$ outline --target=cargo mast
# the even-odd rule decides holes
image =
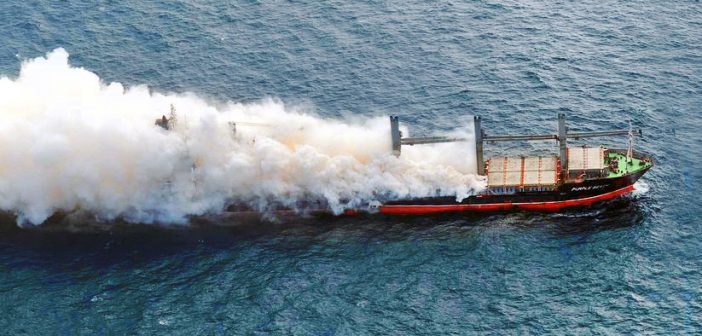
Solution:
[[[558,115],[558,134],[524,135],[501,135],[491,136],[486,134],[482,128],[481,123],[481,117],[474,115],[474,135],[476,147],[476,151],[477,171],[479,175],[485,175],[485,163],[483,149],[483,145],[485,141],[491,142],[502,141],[533,141],[556,140],[559,142],[559,152],[560,174],[564,180],[567,178],[568,169],[567,146],[567,140],[569,137],[575,139],[595,137],[618,136],[628,136],[632,137],[635,135],[641,136],[642,133],[640,129],[617,130],[585,132],[577,132],[569,133],[565,121],[565,114],[562,113]],[[441,143],[467,141],[471,139],[441,136],[403,138],[399,126],[399,116],[390,116],[391,128],[392,152],[394,156],[401,156],[401,145],[411,145]]]

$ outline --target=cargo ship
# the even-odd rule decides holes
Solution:
[[[634,189],[634,183],[655,164],[650,156],[633,150],[634,136],[641,136],[641,129],[588,132],[570,132],[566,126],[564,114],[558,114],[558,134],[492,136],[485,133],[481,126],[481,117],[474,117],[477,172],[487,179],[487,186],[483,191],[458,202],[455,197],[434,197],[394,200],[377,205],[375,210],[381,214],[412,215],[452,212],[546,211],[557,211],[568,208],[586,207],[631,193]],[[498,156],[484,159],[483,144],[501,141],[544,141],[549,140],[558,141],[559,155],[547,156]],[[416,145],[460,141],[468,139],[441,137],[403,138],[399,128],[399,117],[390,116],[393,155],[400,156],[402,145]],[[567,140],[611,136],[628,136],[628,144],[626,149],[612,149],[601,146],[596,147],[580,146],[568,147]]]
[[[453,142],[475,142],[476,172],[487,180],[486,187],[478,193],[458,201],[455,196],[438,196],[390,200],[368,204],[359,209],[347,209],[343,214],[377,213],[392,215],[416,215],[455,212],[549,211],[557,211],[569,208],[586,207],[620,197],[633,192],[635,183],[655,164],[651,156],[634,150],[634,137],[643,135],[641,130],[630,127],[626,129],[588,132],[571,132],[566,125],[566,114],[558,114],[557,134],[523,135],[489,135],[483,130],[480,116],[474,116],[474,139],[439,136],[405,138],[400,130],[399,117],[390,115],[392,154],[399,157],[403,146],[408,146]],[[506,141],[557,141],[559,150],[556,155],[527,156],[529,155],[484,157],[484,144]],[[598,137],[609,137],[624,136],[628,137],[626,148],[607,148],[603,146],[591,147],[586,145],[568,146],[568,139],[576,140]],[[301,207],[306,215],[334,215],[323,203],[312,202]],[[259,211],[243,205],[230,204],[225,211],[230,214],[260,215]],[[155,124],[167,130],[171,129],[176,120],[175,111],[171,106],[171,117],[157,119]],[[283,207],[265,211],[273,215],[291,216],[298,211]],[[228,122],[235,135],[238,124],[260,126],[261,124]]]

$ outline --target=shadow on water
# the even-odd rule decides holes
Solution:
[[[637,226],[645,220],[646,212],[636,199],[622,199],[590,208],[556,213],[457,214],[415,217],[397,217],[375,216],[298,218],[293,221],[266,221],[256,220],[244,221],[216,216],[194,219],[190,225],[163,226],[120,222],[100,223],[80,220],[69,216],[32,228],[19,228],[11,216],[3,215],[0,221],[0,251],[3,255],[0,264],[10,268],[27,267],[94,268],[129,267],[178,255],[213,255],[223,251],[234,251],[259,246],[279,250],[302,248],[316,244],[366,244],[370,241],[388,243],[411,240],[434,241],[480,236],[491,230],[507,228],[514,235],[539,235],[556,239],[588,236],[599,232]]]
[[[523,213],[518,215],[520,217],[514,223],[515,227],[527,229],[532,229],[536,227],[541,227],[547,232],[557,237],[564,237],[578,235],[587,235],[609,230],[628,228],[636,226],[644,222],[647,215],[646,210],[636,199],[619,199],[611,202],[581,209],[574,209],[557,213],[536,215]]]

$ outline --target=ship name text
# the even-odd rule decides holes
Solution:
[[[586,191],[602,189],[606,187],[606,185],[595,185],[593,186],[584,186],[574,187],[570,190],[573,191]]]

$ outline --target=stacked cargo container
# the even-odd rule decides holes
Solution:
[[[556,187],[558,180],[558,161],[557,157],[531,156],[533,157],[494,157],[488,160],[486,164],[486,168],[488,179],[488,187],[491,192],[495,194],[510,194],[520,191],[540,191],[551,190]]]

